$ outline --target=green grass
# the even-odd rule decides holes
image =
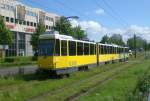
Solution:
[[[135,65],[131,68],[128,70],[121,73],[121,75],[115,79],[108,83],[102,86],[97,87],[97,90],[93,92],[92,92],[86,96],[81,97],[79,100],[82,101],[127,101],[129,96],[133,94],[132,93],[135,88],[140,77],[142,77],[145,72],[149,68],[150,62],[149,64],[149,60],[145,61],[144,61],[140,64]],[[150,71],[149,72],[150,74]]]
[[[71,85],[69,84],[75,83],[83,79],[85,79],[100,72],[108,69],[109,68],[115,68],[116,66],[124,64],[125,63],[119,63],[117,64],[102,66],[102,68],[96,68],[89,71],[83,72],[77,72],[72,74],[70,78],[58,79],[44,79],[42,80],[37,78],[40,78],[35,76],[37,75],[29,75],[13,77],[5,78],[1,78],[0,81],[1,81],[0,84],[0,100],[2,100],[9,101],[11,98],[11,101],[21,101],[29,99],[31,97],[42,94],[43,93],[49,91],[54,91],[52,90],[57,89],[62,87],[66,85]]]
[[[25,101],[30,99],[30,98],[38,96],[43,94],[47,92],[49,92],[46,96],[42,96],[37,100],[44,101],[51,99],[51,101],[60,100],[58,101],[63,100],[70,96],[79,92],[82,90],[85,90],[90,87],[94,85],[99,81],[111,75],[112,75],[113,71],[119,67],[120,68],[123,66],[128,65],[126,66],[130,66],[135,62],[130,62],[128,63],[122,63],[110,64],[103,66],[100,67],[102,68],[96,68],[92,69],[89,71],[83,72],[83,71],[72,73],[70,78],[58,79],[51,79],[48,77],[41,77],[41,75],[37,75],[39,76],[33,74],[29,75],[19,75],[14,77],[0,78],[0,101]],[[67,87],[64,91],[58,92],[54,92],[56,90],[63,87]],[[107,71],[104,73],[100,73],[103,75],[99,75],[95,78],[88,79],[91,77],[93,77],[103,71]],[[78,83],[82,80],[86,80],[84,82],[80,83]],[[139,60],[130,60],[133,61],[138,61],[142,59],[137,59]],[[109,71],[107,70],[111,68],[113,69]],[[146,64],[149,62],[143,61]],[[141,65],[135,63],[136,64],[135,66]],[[139,75],[138,73],[141,71],[139,71],[138,70],[137,75]],[[73,86],[72,84],[78,84]],[[82,101],[85,98],[83,97],[83,99],[81,98]],[[51,94],[53,91],[53,95],[51,95]],[[88,95],[87,97],[85,97],[86,98],[88,99]]]

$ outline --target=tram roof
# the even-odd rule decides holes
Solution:
[[[79,42],[88,43],[96,44],[96,42],[85,41],[81,40],[74,39],[72,36],[62,35],[55,33],[57,34],[53,34],[45,33],[41,35],[40,34],[40,39],[55,39],[64,40],[75,41]]]
[[[57,31],[55,32],[45,32],[44,34],[40,35],[40,39],[55,39],[64,40],[75,41],[79,42],[88,43],[96,44],[96,42],[85,41],[81,40],[74,39],[72,36],[62,35],[60,35]],[[127,48],[129,47],[125,47],[114,44],[109,44],[97,43],[100,45],[110,46],[122,48]]]

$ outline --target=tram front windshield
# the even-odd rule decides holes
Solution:
[[[40,56],[53,56],[54,48],[54,40],[40,40],[39,42],[38,51],[39,49],[38,54]]]

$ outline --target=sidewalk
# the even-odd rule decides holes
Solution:
[[[24,74],[35,73],[38,68],[38,66],[36,65],[30,65],[26,66],[21,66],[19,67],[15,66],[17,67],[5,68],[0,68],[0,76],[3,76],[1,77],[6,76],[10,76],[18,74]]]

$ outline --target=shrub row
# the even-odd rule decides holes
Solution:
[[[20,62],[30,62],[38,60],[37,59],[37,57],[6,57],[6,59],[5,57],[3,61],[5,62],[12,63],[17,62],[15,63]]]

